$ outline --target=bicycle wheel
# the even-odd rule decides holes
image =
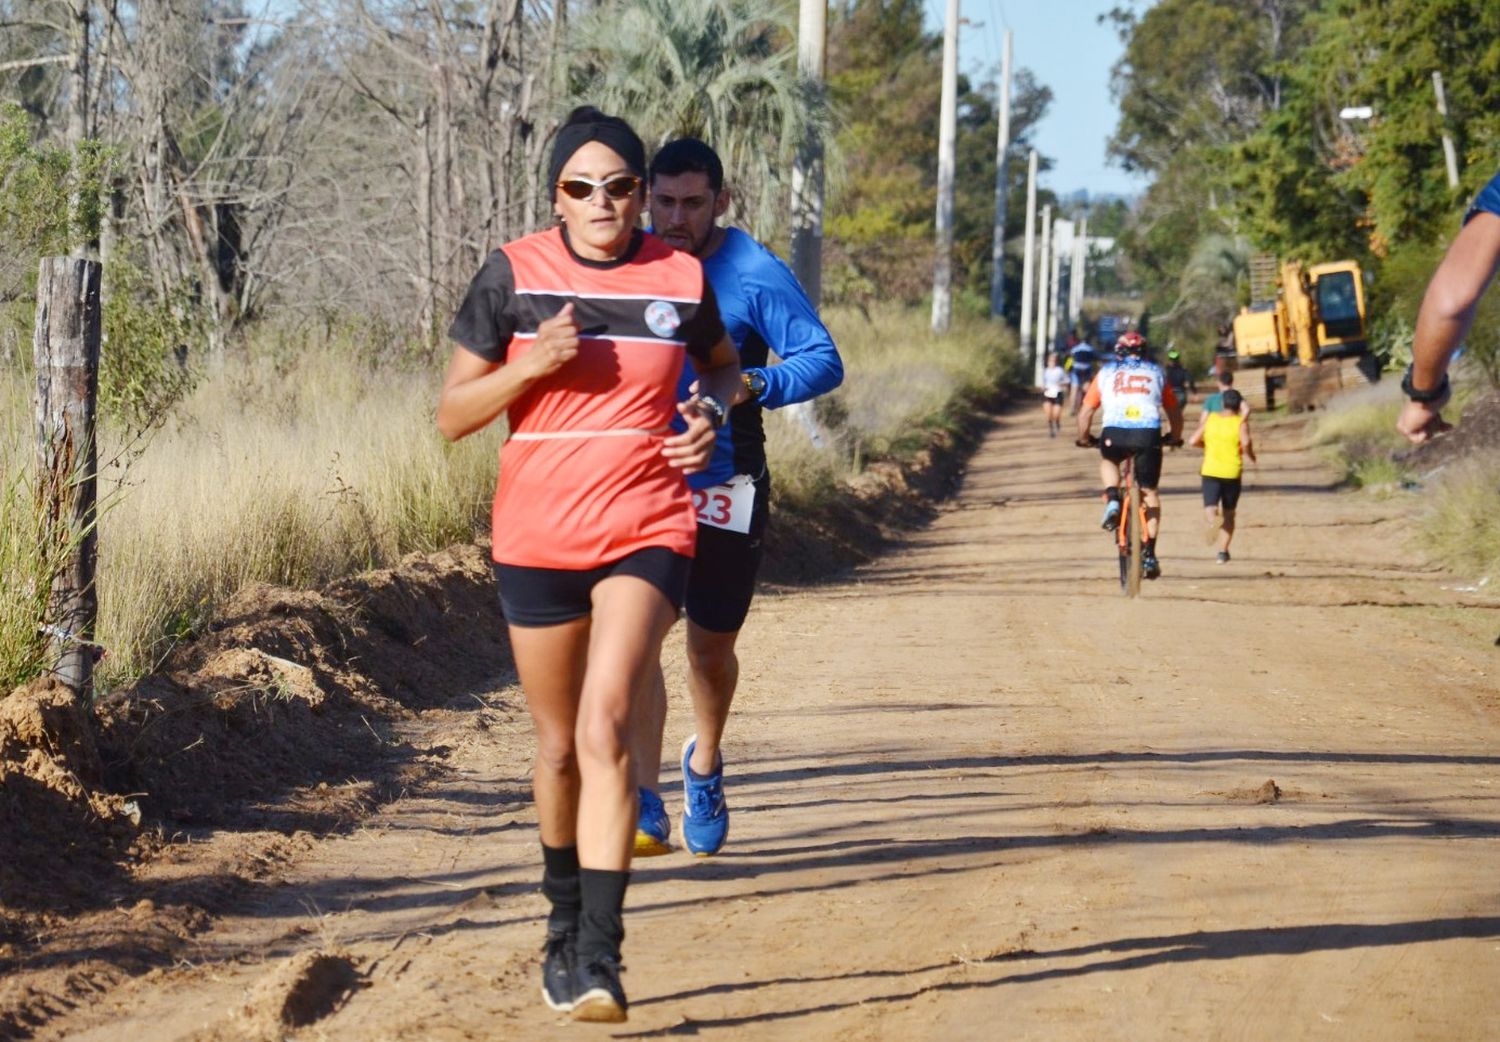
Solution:
[[[1129,519],[1126,552],[1122,553],[1122,583],[1126,597],[1136,597],[1140,592],[1143,570],[1142,560],[1143,550],[1143,530],[1144,521],[1141,510],[1141,496],[1139,486],[1134,482],[1133,475],[1128,487],[1128,499],[1122,514]]]

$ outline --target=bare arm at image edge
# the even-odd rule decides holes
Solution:
[[[1421,391],[1436,388],[1444,381],[1450,359],[1472,326],[1479,302],[1500,267],[1500,214],[1481,210],[1469,219],[1454,241],[1430,281],[1419,312],[1413,346],[1412,385]],[[1407,401],[1398,419],[1396,428],[1417,445],[1452,427],[1441,418],[1440,411],[1448,398],[1426,403]]]

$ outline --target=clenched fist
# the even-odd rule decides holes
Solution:
[[[543,321],[539,324],[536,338],[531,349],[523,358],[533,378],[542,378],[556,372],[576,356],[579,350],[579,326],[574,317],[574,304],[570,301],[553,317]]]

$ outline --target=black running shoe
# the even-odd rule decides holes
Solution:
[[[544,954],[542,966],[542,992],[544,1000],[551,1009],[561,1012],[574,1010],[576,981],[575,954],[576,929],[552,927],[549,931],[543,950]]]
[[[617,957],[605,955],[593,957],[578,966],[572,1011],[573,1018],[580,1021],[617,1023],[626,1021],[628,1005],[620,980],[621,965]]]

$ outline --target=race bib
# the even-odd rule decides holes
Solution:
[[[753,480],[749,475],[738,475],[727,483],[692,491],[693,501],[698,523],[742,534],[748,534],[754,506],[755,488]]]

